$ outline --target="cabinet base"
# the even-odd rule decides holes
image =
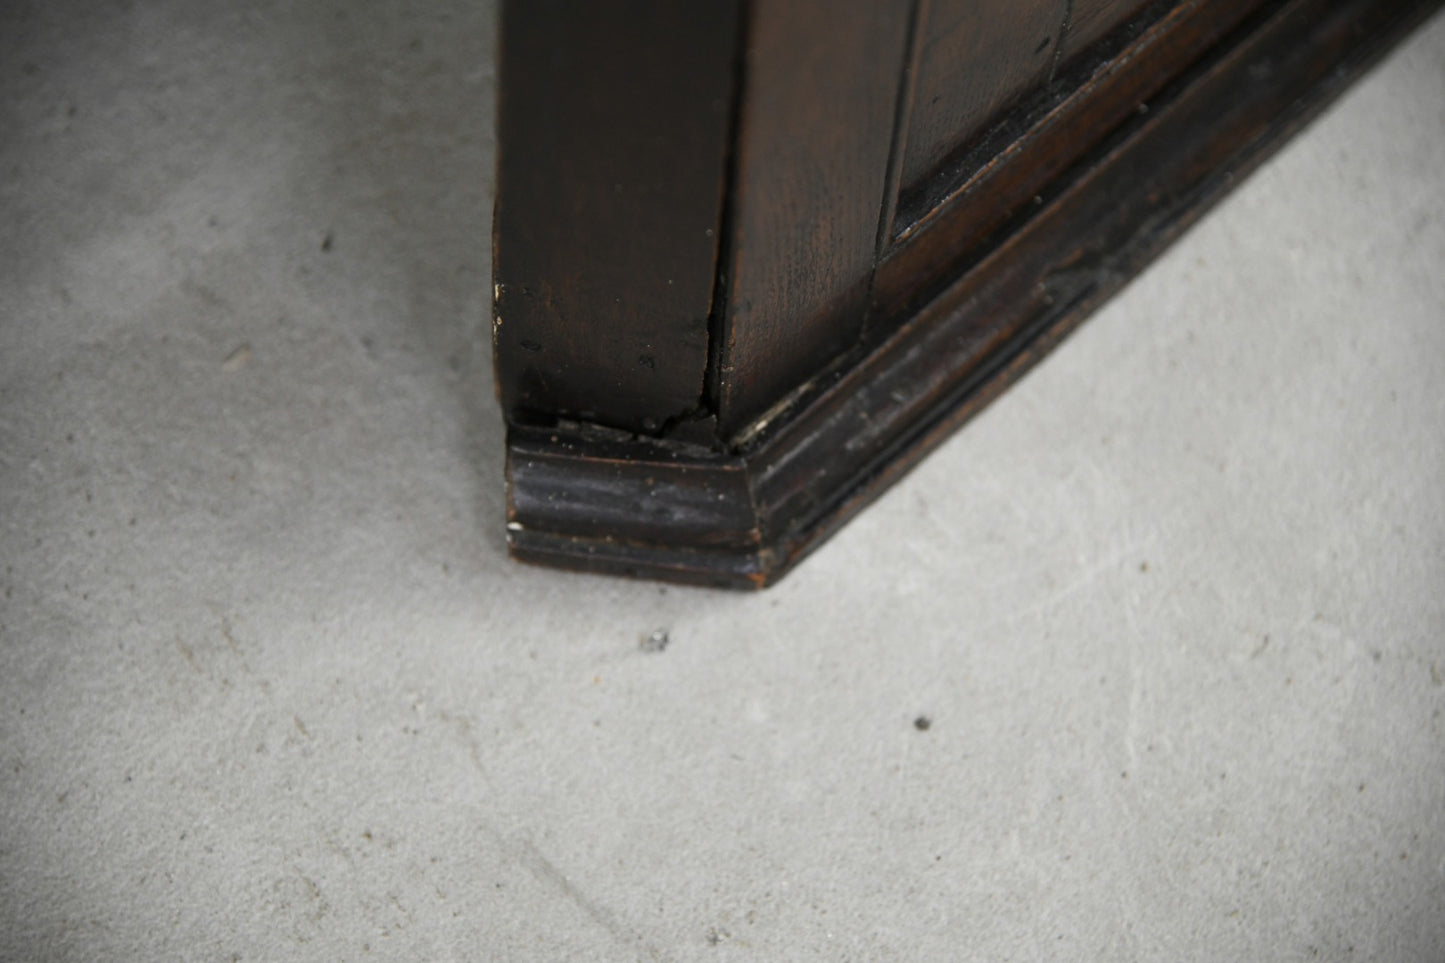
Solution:
[[[512,554],[521,561],[706,585],[760,588],[776,580],[1022,374],[1399,39],[1438,4],[1432,0],[1298,0],[1273,6],[1196,62],[1040,195],[1030,211],[1007,227],[986,254],[884,340],[861,347],[799,390],[724,452],[575,424],[510,425],[508,437],[508,532]]]

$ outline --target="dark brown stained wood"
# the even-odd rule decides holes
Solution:
[[[727,151],[739,15],[735,0],[680,4],[666,0],[531,0],[504,4],[501,31],[498,181],[494,236],[494,340],[499,390],[505,411],[567,416],[642,432],[653,432],[702,403]]]
[[[939,196],[913,197],[900,210],[896,225],[899,236],[883,256],[876,275],[872,316],[875,335],[931,298],[942,284],[990,249],[991,238],[1013,218],[1029,216],[1031,209],[1046,198],[1047,186],[1122,123],[1148,109],[1150,100],[1260,7],[1260,0],[1214,0],[1208,3],[1183,3],[1157,17],[1144,12],[1135,32],[1105,64],[1087,73],[1069,93],[1011,132],[1000,143],[989,145],[987,162]]]
[[[609,435],[576,425],[542,429],[512,426],[508,441],[508,536],[515,555],[533,561],[662,577],[677,581],[724,585],[750,584],[767,570],[744,464],[739,456],[699,448]]]
[[[556,565],[704,583],[756,587],[775,580],[1018,377],[1305,122],[1440,0],[1291,0],[1270,3],[1191,61],[1137,113],[1097,143],[1045,189],[1040,204],[993,236],[989,249],[883,340],[815,379],[742,449],[726,452],[639,440],[578,425],[539,430],[513,425],[509,438],[512,550],[517,557]]]
[[[730,249],[724,269],[727,295],[719,345],[715,400],[724,438],[770,407],[835,356],[855,344],[864,321],[890,155],[894,116],[909,39],[911,0],[778,0],[751,4],[729,230]]]
[[[1060,66],[1065,65],[1075,56],[1101,40],[1106,34],[1123,25],[1148,5],[1149,0],[1072,0],[1068,13],[1068,24],[1064,34],[1064,41],[1058,52]]]
[[[920,32],[922,45],[902,167],[901,184],[906,189],[928,178],[957,147],[973,138],[1027,92],[1046,82],[1054,62],[1068,0],[931,0]]]
[[[585,426],[545,428],[514,427],[511,437],[512,525],[525,527],[530,519],[545,514],[554,533],[637,541],[661,530],[699,546],[757,547],[758,537],[740,458],[697,446],[680,446],[652,440],[610,435]],[[607,483],[596,480],[580,493],[569,490],[561,476],[580,453],[590,459]],[[540,504],[531,500],[537,492],[549,493]]]

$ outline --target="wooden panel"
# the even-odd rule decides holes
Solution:
[[[718,348],[715,401],[724,436],[739,429],[812,375],[825,361],[854,344],[863,324],[888,171],[894,116],[908,46],[911,6],[910,0],[760,0],[751,6],[731,212],[725,313]]]
[[[921,34],[923,42],[900,182],[906,188],[922,182],[959,146],[966,143],[1028,91],[1048,81],[1067,6],[1066,0],[932,0]]]
[[[1068,21],[1060,51],[1060,61],[1065,64],[1076,55],[1094,44],[1110,32],[1126,23],[1148,5],[1148,0],[1073,0],[1068,13]]]
[[[1166,11],[1156,21],[1141,16],[1141,23],[1130,25],[1123,49],[1106,65],[1094,71],[1087,80],[1016,130],[999,129],[1007,137],[992,145],[985,164],[952,184],[944,179],[906,199],[900,208],[895,243],[883,254],[874,283],[873,333],[886,332],[892,323],[908,316],[937,292],[941,279],[951,278],[985,253],[993,235],[1012,218],[1026,216],[1053,191],[1050,184],[1121,125],[1137,114],[1178,72],[1214,46],[1260,5],[1260,0],[1209,0],[1203,3],[1184,3]]]
[[[494,233],[495,343],[499,391],[508,414],[535,411],[650,433],[701,403],[704,386],[740,16],[735,1],[679,4],[664,0],[528,0],[504,4],[501,34],[498,183]]]

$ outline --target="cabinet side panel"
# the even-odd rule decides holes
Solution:
[[[735,0],[682,4],[659,0],[507,0],[502,12],[497,192],[494,226],[494,337],[499,393],[509,417],[525,412],[564,416],[639,432],[656,432],[671,418],[699,406],[704,387],[740,16]]]
[[[1148,0],[1072,0],[1069,10],[1069,22],[1059,54],[1059,63],[1065,63],[1101,39],[1111,31],[1121,26],[1147,6]]]
[[[972,139],[1023,95],[1046,82],[1055,63],[1070,5],[1064,0],[933,0],[923,29],[918,81],[901,178],[903,188],[913,187],[932,173],[956,147]]]
[[[893,142],[894,119],[910,36],[911,0],[754,0],[748,20],[728,256],[724,271],[726,303],[719,334],[716,403],[723,434],[733,433],[799,386],[839,353],[855,344],[863,325]]]

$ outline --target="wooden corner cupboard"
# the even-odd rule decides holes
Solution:
[[[1440,1],[1424,0],[503,0],[501,23],[493,331],[498,391],[507,421],[508,534],[513,555],[526,561],[698,583],[758,587],[775,580],[1025,370]]]

